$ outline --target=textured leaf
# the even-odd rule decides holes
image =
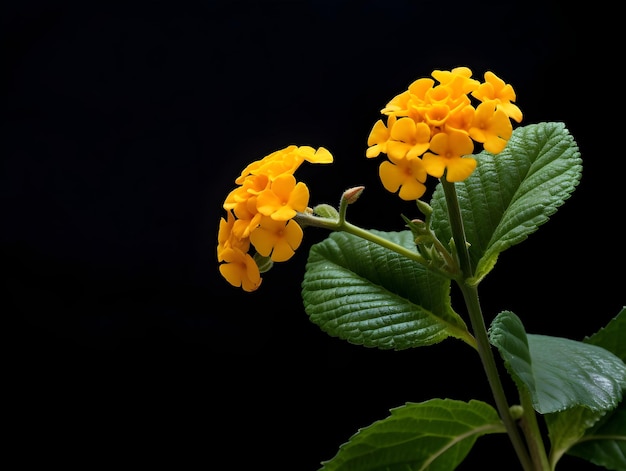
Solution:
[[[568,450],[568,454],[582,458],[610,470],[619,471],[626,471],[626,404],[623,400],[616,409],[602,419],[598,424],[588,431],[582,439],[574,446]]]
[[[464,221],[467,239],[470,244],[470,257],[474,272],[474,282],[477,283],[492,270],[500,253],[525,239],[549,219],[571,194],[579,182],[582,174],[582,163],[577,145],[563,123],[540,123],[516,128],[506,147],[500,154],[494,155],[484,151],[477,155],[478,164],[476,169],[467,180],[455,184]],[[432,226],[441,241],[449,241],[452,237],[448,219],[446,201],[440,183],[432,196],[433,219]]]
[[[339,215],[338,211],[333,206],[326,204],[321,204],[314,207],[313,209],[315,214],[321,217],[333,219],[338,219]]]
[[[560,412],[546,415],[545,417],[548,428],[551,445],[550,454],[550,460],[555,466],[564,453],[579,457],[610,470],[626,471],[626,404],[623,400],[616,408],[605,414],[605,411],[592,411],[587,408],[579,406]]]
[[[611,470],[626,470],[626,405],[623,398],[617,407],[608,411],[594,411],[582,406],[578,406],[556,413],[546,414],[545,418],[551,443],[550,460],[554,465],[564,453],[574,455]],[[626,331],[626,309],[622,309],[620,313],[603,328],[593,335],[585,338],[582,342],[589,343],[602,347],[624,360],[624,335]]]
[[[505,429],[495,409],[484,402],[473,400],[468,403],[449,399],[433,399],[422,403],[410,403],[391,410],[390,416],[358,431],[349,441],[341,446],[335,457],[322,463],[321,471],[417,471],[421,470],[438,471],[450,471],[455,469],[469,453],[477,438],[485,434],[504,433]]]
[[[302,293],[305,309],[312,322],[329,334],[363,346],[398,350],[437,343],[450,336],[469,336],[465,322],[451,309],[450,290],[450,280],[438,275],[403,256],[364,239],[342,232],[334,232],[325,240],[311,247],[302,286]],[[372,230],[371,232],[415,251],[412,234],[408,231],[400,232],[383,232]]]
[[[616,356],[607,350],[598,346],[563,338],[540,335],[527,335],[519,318],[511,312],[506,311],[499,314],[491,325],[489,333],[491,343],[498,348],[507,368],[519,387],[527,388],[530,393],[535,409],[542,414],[556,412],[579,405],[584,406],[593,411],[601,411],[615,408],[622,398],[622,391],[626,386],[626,365]]]
[[[575,406],[560,412],[550,413],[544,416],[546,423],[551,446],[550,449],[550,461],[554,466],[562,456],[569,449],[578,442],[588,429],[598,422],[604,415],[606,411],[593,411],[588,408],[581,406]]]
[[[626,362],[626,307],[623,307],[616,317],[609,322],[609,324],[591,336],[585,338],[583,341],[591,344],[600,346],[608,350],[620,358],[621,360]]]

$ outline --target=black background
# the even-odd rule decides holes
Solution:
[[[12,393],[4,405],[17,420],[10,422],[11,446],[23,463],[60,464],[67,468],[94,469],[101,464],[168,465],[177,469],[317,469],[358,429],[386,416],[390,408],[435,397],[491,400],[477,357],[455,340],[410,352],[373,351],[326,336],[304,314],[299,292],[308,247],[327,235],[319,229],[308,229],[297,256],[267,273],[260,290],[248,294],[229,285],[218,273],[214,250],[222,203],[244,165],[288,144],[324,146],[336,156],[333,166],[302,166],[297,175],[311,190],[311,203],[336,203],[345,187],[365,184],[365,193],[349,214],[354,223],[383,230],[402,230],[401,212],[418,216],[416,209],[384,191],[377,177],[377,161],[364,159],[368,132],[389,99],[434,69],[469,66],[479,78],[489,69],[515,87],[525,123],[563,120],[581,148],[584,178],[570,199],[535,235],[501,255],[497,266],[480,287],[487,322],[505,308],[519,314],[529,332],[580,339],[604,326],[623,306],[624,257],[618,225],[624,195],[619,180],[623,152],[610,141],[620,129],[609,117],[621,84],[604,55],[618,50],[614,14],[605,9],[544,2],[464,3],[404,1],[210,1],[200,2],[17,2],[2,13],[4,115],[0,191],[2,195],[1,267],[4,277],[2,342],[7,348],[4,390]],[[460,469],[518,469],[505,437],[482,438]],[[562,470],[584,462],[565,457]],[[490,461],[504,449],[502,465]]]

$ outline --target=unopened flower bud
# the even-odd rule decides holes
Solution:
[[[420,219],[413,219],[412,221],[411,219],[409,226],[412,231],[416,234],[421,235],[429,235],[430,237],[430,230],[428,226],[425,222]]]
[[[418,245],[432,244],[433,240],[433,237],[429,235],[420,235],[416,237],[415,238],[414,242]]]
[[[416,202],[417,205],[419,210],[427,217],[431,215],[433,211],[432,207],[430,205],[423,201],[418,199]]]
[[[513,405],[511,406],[510,406],[509,410],[513,419],[516,420],[522,418],[524,413],[523,408],[521,405]]]
[[[365,186],[356,186],[358,187],[354,187],[347,190],[343,193],[342,198],[349,204],[355,203],[364,190]]]

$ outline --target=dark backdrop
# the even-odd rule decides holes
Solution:
[[[439,3],[414,1],[331,1],[77,2],[17,1],[2,13],[4,123],[0,183],[2,203],[1,257],[6,381],[3,389],[13,393],[4,406],[18,419],[10,425],[14,449],[24,463],[42,462],[89,470],[103,463],[212,469],[229,460],[235,469],[261,468],[313,471],[358,429],[386,416],[390,408],[435,397],[491,400],[477,359],[457,340],[410,352],[373,351],[326,336],[304,314],[299,291],[308,247],[327,235],[318,229],[308,230],[297,256],[268,273],[259,292],[246,293],[230,286],[219,275],[214,252],[222,202],[244,165],[288,144],[325,146],[336,156],[333,166],[303,166],[297,175],[310,186],[312,203],[336,203],[344,188],[364,183],[366,191],[350,214],[356,223],[385,230],[402,230],[401,211],[411,215],[415,208],[386,193],[376,176],[377,163],[363,158],[368,133],[387,100],[433,70],[468,65],[478,77],[490,69],[515,87],[525,123],[564,121],[580,146],[584,164],[583,180],[568,202],[530,239],[504,253],[480,290],[488,321],[505,308],[521,316],[528,331],[579,339],[598,330],[623,307],[624,256],[616,227],[623,192],[610,177],[619,175],[621,151],[609,141],[620,127],[611,125],[609,112],[620,84],[597,51],[612,51],[617,43],[610,12],[542,2]],[[505,469],[484,463],[509,445],[504,437],[482,438],[462,468]]]

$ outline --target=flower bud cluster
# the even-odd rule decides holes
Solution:
[[[315,163],[332,163],[334,157],[327,149],[290,145],[248,165],[234,182],[239,185],[228,194],[223,204],[227,214],[225,218],[221,218],[219,226],[217,253],[220,273],[229,283],[246,291],[254,291],[260,286],[262,279],[259,267],[255,259],[249,252],[253,246],[258,255],[269,258],[273,262],[282,262],[291,258],[301,243],[303,236],[303,230],[294,219],[297,213],[306,211],[309,200],[309,190],[305,183],[296,181],[294,173],[304,161]]]
[[[421,78],[413,82],[407,90],[393,98],[380,112],[387,117],[386,123],[381,119],[375,123],[368,138],[366,157],[372,158],[384,153],[388,159],[379,166],[379,175],[384,187],[404,200],[414,200],[420,198],[426,190],[424,183],[428,175],[439,179],[445,174],[446,181],[455,182],[465,180],[476,168],[476,160],[470,156],[474,150],[475,143],[480,143],[485,151],[496,154],[503,150],[512,134],[511,119],[519,123],[522,119],[522,112],[514,103],[516,96],[513,88],[491,72],[484,73],[484,83],[472,78],[472,71],[466,67],[458,67],[451,70],[434,70],[431,78]]]

